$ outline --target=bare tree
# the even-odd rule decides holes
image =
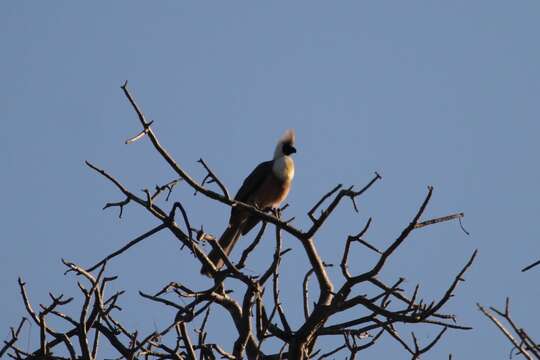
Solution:
[[[77,283],[82,295],[82,305],[75,315],[67,315],[61,309],[74,299],[50,294],[51,302],[35,311],[27,294],[25,283],[19,278],[19,287],[28,318],[23,319],[0,350],[0,357],[4,355],[17,359],[95,359],[99,357],[100,342],[104,342],[122,358],[131,359],[249,359],[329,359],[339,352],[351,359],[363,350],[376,344],[385,334],[399,343],[412,359],[417,359],[434,347],[448,329],[467,330],[471,328],[457,323],[456,316],[442,311],[476,257],[476,250],[449,283],[446,291],[439,299],[429,302],[420,299],[418,284],[409,296],[400,286],[404,278],[387,284],[378,276],[388,260],[415,230],[438,223],[461,218],[462,213],[421,221],[434,190],[431,186],[408,224],[386,249],[380,250],[364,239],[371,223],[370,218],[360,232],[345,239],[339,266],[343,280],[337,287],[327,272],[328,266],[318,253],[315,239],[322,227],[343,200],[350,200],[357,212],[357,200],[381,178],[377,172],[368,184],[358,190],[340,185],[323,195],[307,213],[312,223],[308,229],[298,229],[282,218],[283,209],[267,212],[231,198],[225,185],[203,160],[198,160],[206,173],[202,182],[198,182],[181,167],[161,144],[125,83],[121,88],[138,116],[142,129],[140,133],[126,142],[131,143],[147,136],[155,149],[172,169],[177,178],[139,197],[106,171],[89,162],[88,166],[113,184],[125,198],[121,201],[107,203],[104,208],[118,207],[120,217],[125,206],[135,202],[161,223],[87,269],[64,259],[67,273],[72,273],[85,280]],[[139,292],[141,296],[173,310],[176,314],[165,328],[143,335],[122,325],[116,315],[123,292],[108,293],[108,285],[117,278],[105,275],[107,263],[147,238],[165,229],[191,254],[202,264],[212,269],[213,285],[206,289],[192,289],[179,282],[165,284],[154,294]],[[168,211],[157,204],[159,196],[169,198],[174,187],[181,182],[208,198],[231,207],[240,207],[263,222],[251,244],[245,248],[238,261],[226,256],[213,235],[192,227],[189,215],[182,203],[176,201]],[[310,268],[303,280],[303,302],[304,321],[298,328],[292,329],[280,300],[280,262],[289,249],[282,249],[282,234],[297,240],[309,260]],[[211,308],[220,306],[231,318],[230,328],[236,335],[233,344],[216,344],[207,341],[207,334],[215,329],[206,328]],[[253,250],[258,246],[263,235],[270,226],[275,229],[273,257],[259,275],[249,275],[243,270]],[[378,259],[374,266],[362,273],[354,274],[349,270],[350,250],[354,245],[360,245],[373,252]],[[412,328],[417,324],[427,324],[440,330],[428,344],[420,344],[413,331],[410,339],[404,338],[397,329],[396,324],[405,324]],[[17,345],[23,325],[33,321],[39,328],[40,347],[31,352],[25,352]],[[205,241],[219,252],[226,266],[218,272],[201,246]],[[329,349],[318,348],[318,340],[322,337],[334,337],[342,342],[339,346]],[[58,331],[49,325],[49,317],[56,317],[68,325],[68,331]],[[312,277],[320,290],[311,308],[308,289]],[[232,294],[228,287],[231,279],[241,283],[244,292]],[[362,285],[370,285],[375,293],[358,295],[353,290]],[[262,344],[270,339],[281,345],[269,350]],[[219,193],[209,189],[207,184],[217,184]],[[332,320],[338,315],[349,320],[342,322]],[[358,318],[359,308],[366,314]],[[265,290],[273,296],[264,297]],[[199,274],[196,268],[190,274]]]

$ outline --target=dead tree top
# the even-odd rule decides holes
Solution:
[[[201,183],[187,173],[161,144],[141,109],[130,92],[126,82],[121,88],[138,116],[142,129],[140,133],[125,142],[132,143],[147,137],[177,177],[153,190],[144,190],[144,196],[137,195],[110,173],[87,161],[88,166],[113,184],[123,196],[123,200],[107,203],[103,209],[118,207],[121,218],[125,206],[135,202],[149,213],[159,224],[87,268],[63,259],[68,273],[78,275],[83,304],[76,315],[67,315],[60,309],[74,299],[50,293],[51,304],[33,308],[24,281],[19,278],[19,286],[23,303],[27,313],[0,350],[0,355],[16,359],[100,359],[100,340],[116,351],[120,358],[131,359],[297,359],[326,359],[342,352],[351,360],[361,351],[376,344],[385,334],[396,341],[415,360],[434,347],[448,329],[467,330],[471,327],[458,324],[455,315],[442,311],[475,259],[476,250],[450,280],[447,289],[438,300],[428,301],[421,299],[418,284],[410,294],[400,287],[403,278],[388,284],[378,277],[388,260],[415,230],[438,223],[463,218],[463,212],[421,221],[434,191],[431,186],[407,225],[385,249],[380,249],[365,239],[371,224],[370,218],[361,231],[344,239],[340,268],[343,281],[337,287],[327,272],[328,266],[317,251],[316,240],[319,231],[344,199],[351,200],[354,211],[358,211],[358,199],[382,178],[377,172],[363,188],[337,186],[321,197],[307,213],[312,224],[306,229],[297,228],[282,218],[282,211],[268,212],[232,199],[226,186],[202,158],[198,161],[206,173]],[[202,245],[206,242],[219,252],[225,264],[224,270],[214,271],[213,285],[206,289],[192,289],[182,284],[182,280],[160,286],[154,294],[138,293],[143,297],[171,310],[170,325],[145,335],[124,326],[116,319],[123,291],[109,293],[108,286],[117,277],[105,275],[107,264],[136,245],[163,230],[168,230],[179,246],[197,259],[200,264],[216,270]],[[208,198],[231,207],[240,207],[262,220],[262,225],[251,243],[243,251],[238,261],[224,253],[214,235],[192,227],[190,217],[183,204],[176,200],[168,210],[157,204],[165,192],[168,201],[174,188],[182,184]],[[299,242],[310,264],[302,285],[304,322],[297,329],[291,326],[280,300],[280,264],[289,249],[282,250],[282,238],[284,234]],[[206,327],[213,306],[219,306],[229,314],[236,340],[231,344],[218,344],[206,341],[213,329]],[[263,272],[254,276],[243,271],[245,267],[269,226],[274,228],[274,252]],[[357,244],[365,247],[379,257],[374,266],[358,274],[351,273],[349,266],[351,247]],[[23,325],[33,321],[39,328],[40,347],[30,352],[24,351],[17,345]],[[410,340],[402,336],[397,326],[412,327],[420,322],[440,329],[429,343],[421,345],[413,331]],[[342,340],[340,345],[332,349],[319,349],[317,340],[324,335]],[[243,294],[233,294],[227,288],[227,279],[235,279],[243,283]],[[70,329],[63,331],[52,328],[46,319],[53,316],[62,319]],[[312,306],[309,297],[309,282],[314,277],[319,293]],[[372,294],[355,295],[354,289],[367,284],[378,290]],[[282,345],[278,348],[265,347],[264,343],[272,337]],[[273,293],[270,302],[263,300],[265,291]],[[349,320],[342,322],[332,320],[338,315]],[[210,184],[216,184],[219,192],[209,189]],[[178,301],[172,300],[170,295],[175,295]]]

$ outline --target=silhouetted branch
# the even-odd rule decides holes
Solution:
[[[123,253],[127,250],[140,242],[145,239],[162,230],[167,227],[165,224],[160,224],[147,232],[139,236],[118,250],[108,255],[102,260],[97,263],[86,270],[87,272],[91,272],[108,261],[119,255]]]
[[[540,264],[540,260],[537,261],[525,267],[520,271],[525,272],[535,267]]]
[[[419,228],[439,223],[444,222],[450,221],[456,219],[460,219],[464,217],[464,213],[456,213],[458,214],[453,214],[446,216],[441,217],[428,220],[415,224],[415,228]]]
[[[10,329],[11,333],[11,338],[9,341],[5,341],[5,345],[0,349],[0,359],[4,354],[4,353],[12,347],[17,341],[19,337],[20,331],[21,331],[24,324],[27,320],[27,318],[23,317],[20,322],[17,328],[15,330],[12,326]]]
[[[242,269],[245,265],[246,260],[249,255],[256,247],[259,243],[265,231],[267,226],[267,222],[262,222],[262,224],[259,231],[251,244],[243,251],[240,259],[237,264],[238,269]]]
[[[527,359],[540,359],[540,346],[534,341],[532,339],[524,329],[517,326],[510,314],[509,298],[506,298],[504,313],[491,306],[489,310],[477,303],[478,308],[487,318],[493,322],[503,335],[512,343],[513,347],[516,351]],[[501,321],[495,315],[496,314],[507,322],[511,326],[512,331],[505,327]],[[494,315],[491,310],[495,313]]]
[[[201,157],[198,161],[204,167],[207,172],[207,175],[201,184],[201,186],[204,186],[205,182],[206,184],[209,179],[208,183],[212,183],[213,182],[217,183],[219,187],[222,191],[224,196],[228,199],[230,199],[230,196],[228,191],[226,187],[223,183],[208,166]]]

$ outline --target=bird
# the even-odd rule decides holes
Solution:
[[[279,208],[280,204],[285,200],[290,190],[295,173],[294,161],[291,155],[296,153],[295,142],[295,131],[289,128],[282,136],[277,143],[272,160],[262,162],[246,177],[234,198],[237,201],[252,205],[266,211]],[[219,239],[219,245],[228,256],[241,236],[245,235],[261,221],[258,216],[252,214],[247,210],[232,206],[228,225]],[[213,249],[208,256],[218,271],[224,264],[217,250]],[[200,273],[210,277],[214,274],[209,266],[203,265]]]

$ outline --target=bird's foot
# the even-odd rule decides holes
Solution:
[[[281,218],[281,216],[282,210],[279,208],[270,208],[269,210],[275,217],[280,218]]]

